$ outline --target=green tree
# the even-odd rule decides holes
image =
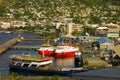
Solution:
[[[47,76],[45,76],[45,77],[40,80],[51,80],[51,78]]]
[[[44,78],[42,78],[42,80],[67,80],[66,78],[56,75],[50,77],[49,76],[45,76]],[[69,79],[68,80],[69,80]]]
[[[53,80],[61,80],[60,76],[56,75],[55,75],[50,79]]]
[[[80,32],[78,30],[74,30],[72,33],[72,35],[77,36],[79,36]]]
[[[11,78],[8,80],[22,80],[21,76],[17,73],[13,72],[11,73],[9,78]]]
[[[6,10],[5,6],[1,5],[0,6],[0,16],[3,17],[5,12],[6,12]]]
[[[50,39],[48,38],[47,38],[44,40],[44,44],[49,45],[49,43]]]

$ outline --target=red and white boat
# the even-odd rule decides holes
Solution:
[[[54,48],[51,46],[42,46],[38,49],[37,50],[41,56],[42,55],[49,56],[53,55],[54,52]]]
[[[57,57],[63,57],[74,56],[75,55],[75,51],[76,52],[80,49],[70,46],[57,46],[55,49],[54,55]]]

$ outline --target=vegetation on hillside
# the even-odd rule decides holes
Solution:
[[[46,21],[48,25],[50,21],[62,21],[62,18],[73,18],[73,21],[76,23],[82,23],[86,21],[88,21],[90,23],[100,23],[102,21],[118,23],[116,22],[120,20],[119,14],[120,16],[120,5],[119,7],[120,1],[118,0],[24,0],[0,0],[0,17],[7,17],[11,15],[14,17],[12,18],[25,20],[29,19],[43,21],[41,20],[46,20]]]

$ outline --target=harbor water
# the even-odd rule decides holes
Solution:
[[[26,49],[22,50],[24,49],[18,50],[17,49],[15,50],[11,49],[7,51],[1,55],[0,56],[0,76],[9,76],[10,72],[9,65],[9,60],[8,56],[12,54],[26,54],[37,55],[39,56],[38,52],[34,50],[30,50]],[[10,40],[11,39],[12,39],[18,36],[19,35],[23,36],[24,37],[39,37],[39,35],[27,33],[16,33],[12,32],[14,33],[0,33],[0,45]],[[52,65],[56,66],[65,67],[74,67],[74,57],[62,58],[57,58],[53,57],[54,60]],[[36,41],[32,40],[28,40],[30,41],[22,41],[16,44],[18,46],[39,46],[43,44],[43,41],[41,40],[34,40]],[[20,72],[18,72],[18,74],[23,75],[32,75],[30,76],[35,75],[33,76],[37,75],[41,75],[39,74],[35,74],[29,73],[22,71]]]

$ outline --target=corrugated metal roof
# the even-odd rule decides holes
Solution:
[[[108,42],[109,43],[114,44],[114,43],[111,39],[104,37],[98,39],[98,43],[101,44]]]

